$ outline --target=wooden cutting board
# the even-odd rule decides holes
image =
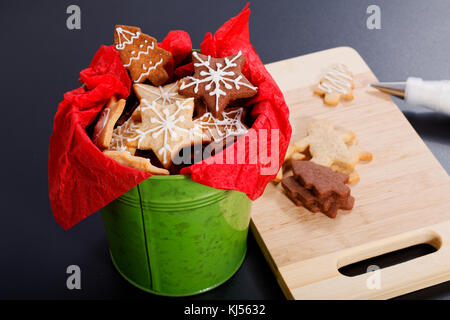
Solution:
[[[446,172],[432,154],[401,112],[388,96],[368,87],[368,83],[378,81],[370,69],[358,53],[350,47],[341,47],[269,64],[267,68],[283,91],[290,110],[290,120],[293,128],[292,143],[305,135],[305,125],[312,119],[327,119],[356,133],[362,148],[373,153],[373,162],[356,165],[362,181],[350,187],[356,200],[353,211],[340,213],[334,220],[320,213],[312,213],[303,208],[295,206],[283,193],[281,185],[270,183],[262,196],[253,203],[251,228],[283,291],[288,299],[382,299],[392,297],[450,280],[450,179]],[[322,99],[312,94],[313,90],[326,68],[335,63],[344,63],[355,75],[355,100],[330,107],[324,105]],[[374,279],[375,273],[368,273],[353,277],[344,276],[337,270],[344,266],[373,257],[421,243],[429,243],[439,250],[433,253],[377,271]]]

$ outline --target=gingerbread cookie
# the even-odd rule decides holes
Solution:
[[[150,102],[155,102],[161,105],[173,104],[177,101],[181,101],[186,99],[187,97],[178,94],[179,83],[178,81],[164,86],[155,87],[150,85],[144,84],[134,84],[133,87],[135,93],[139,100],[144,99]],[[137,121],[141,121],[140,107],[137,107],[134,111],[132,115],[133,119]]]
[[[202,141],[202,133],[200,129],[195,126],[192,119],[194,102],[192,98],[182,101],[177,101],[173,104],[163,106],[154,102],[150,103],[142,98],[141,105],[142,125],[140,129],[136,130],[138,134],[134,141],[136,140],[138,149],[147,150],[153,150],[160,161],[165,168],[170,167],[173,158],[181,148]]]
[[[354,207],[354,198],[351,196],[341,199],[332,197],[326,198],[319,198],[316,196],[309,190],[298,183],[293,176],[290,176],[282,179],[282,185],[288,197],[298,206],[302,206],[314,213],[321,212],[325,214],[331,218],[335,218],[339,209],[350,210]]]
[[[231,108],[223,112],[219,118],[214,117],[212,113],[208,112],[199,117],[194,120],[194,124],[202,130],[203,134],[203,141],[208,142],[212,141],[217,142],[231,136],[240,136],[246,134],[248,131],[247,127],[242,123],[244,112],[244,108]]]
[[[372,154],[368,152],[364,152],[359,149],[357,145],[356,135],[353,132],[336,129],[331,123],[325,120],[311,122],[307,130],[307,136],[294,144],[295,151],[303,153],[308,150],[311,157],[311,161],[331,168],[335,171],[344,173],[351,176],[350,183],[354,183],[358,181],[359,177],[355,170],[356,164],[360,161],[368,161],[372,160]]]
[[[114,126],[117,121],[121,115],[124,109],[127,100],[122,99],[118,101],[115,97],[112,97],[107,104],[103,109],[97,122],[94,128],[93,139],[94,143],[101,149],[107,149],[109,146],[112,138]]]
[[[324,103],[328,105],[335,106],[339,103],[340,99],[351,100],[353,99],[353,92],[354,86],[353,75],[344,64],[337,64],[329,69],[325,75],[320,81],[319,85],[315,88],[314,93],[320,96],[324,96]]]
[[[137,144],[133,145],[128,141],[134,141],[138,139],[138,134],[137,130],[139,129],[141,125],[139,122],[135,122],[131,117],[125,123],[117,127],[113,130],[111,142],[108,149],[114,151],[128,151],[132,155],[134,155],[136,150]]]
[[[292,165],[292,169],[295,179],[301,183],[306,188],[312,190],[317,197],[322,198],[328,197],[332,195],[335,195],[341,198],[345,198],[349,196],[350,192],[350,188],[346,185],[349,179],[348,175],[334,171],[327,167],[316,164],[310,161],[293,161]]]
[[[327,167],[319,165],[309,161],[294,161],[292,165],[293,166],[294,176],[283,178],[282,185],[288,197],[298,206],[303,206],[312,212],[322,212],[333,219],[336,216],[339,209],[350,210],[354,207],[354,199],[350,194],[350,190],[345,184],[349,179],[348,175],[337,173]]]
[[[129,70],[131,78],[135,83],[141,83],[148,79],[153,85],[158,86],[164,84],[170,78],[164,67],[170,62],[172,57],[171,53],[158,47],[156,39],[148,35],[142,33],[140,28],[131,26],[117,25],[115,29],[114,37],[115,47],[119,52],[123,65]]]
[[[156,167],[151,164],[150,160],[142,157],[133,156],[129,152],[125,151],[106,150],[102,152],[107,156],[123,165],[127,166],[153,174],[158,175],[169,175],[169,171],[165,169]]]
[[[240,98],[248,98],[254,96],[257,92],[257,87],[254,87],[243,74],[241,70],[245,62],[245,57],[240,50],[236,55],[223,58],[215,58],[200,54],[194,51],[192,55],[195,71],[193,76],[182,78],[179,93],[185,96],[197,98],[202,98],[210,112],[216,117],[221,114],[226,106],[233,100]]]

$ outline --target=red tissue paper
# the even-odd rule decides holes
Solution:
[[[63,100],[59,105],[54,120],[53,134],[50,138],[48,173],[50,202],[55,219],[66,230],[106,205],[152,175],[145,172],[122,165],[104,155],[94,144],[86,132],[86,127],[92,123],[112,96],[123,99],[129,96],[131,85],[129,77],[114,46],[102,46],[95,55],[89,67],[80,73],[80,80],[85,86],[66,93]],[[266,186],[275,176],[283,161],[291,137],[291,127],[288,120],[289,112],[281,91],[265,68],[249,41],[248,21],[250,13],[248,5],[241,13],[227,22],[213,35],[208,32],[201,45],[201,53],[217,57],[225,57],[241,52],[247,57],[243,72],[253,85],[258,86],[258,94],[247,103],[254,105],[251,115],[254,120],[254,124],[247,134],[221,152],[191,166],[182,169],[181,174],[189,174],[194,181],[216,188],[242,191],[253,201],[262,194]],[[159,45],[173,54],[174,73],[176,77],[192,74],[193,68],[192,63],[179,66],[192,50],[191,38],[185,31],[171,31]],[[249,150],[252,143],[258,145],[257,157],[244,153],[245,162],[229,163],[225,158],[242,156],[242,150]]]

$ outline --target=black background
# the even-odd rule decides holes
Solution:
[[[113,25],[118,24],[136,25],[160,40],[172,29],[183,29],[190,33],[194,47],[198,47],[205,33],[214,31],[229,18],[237,14],[245,5],[245,1],[166,1],[162,0],[132,1],[9,1],[1,0],[0,5],[0,83],[2,119],[1,196],[0,249],[0,299],[86,299],[125,298],[162,299],[133,288],[116,273],[109,259],[107,243],[99,214],[94,214],[68,231],[64,231],[53,219],[48,198],[47,166],[49,137],[52,131],[52,121],[63,93],[77,87],[79,71],[87,66],[99,46],[113,43]],[[386,81],[404,80],[409,76],[418,76],[427,79],[450,79],[449,61],[450,53],[450,0],[410,0],[383,1],[347,0],[343,1],[257,0],[251,3],[250,35],[253,45],[264,63],[271,62],[338,46],[351,46],[360,53],[379,79]],[[193,299],[285,299],[252,236],[250,236],[247,257],[242,267],[230,281],[213,291],[193,297]],[[420,108],[410,108],[396,100],[414,127],[446,170],[450,172],[450,118],[432,113]],[[407,295],[401,298],[450,299],[450,286],[449,282]],[[66,267],[72,264],[80,265],[82,272],[82,290],[69,291],[66,287]],[[366,9],[371,3],[381,6],[382,30],[367,30],[366,25]],[[67,30],[66,25],[66,9],[72,3],[81,7],[81,30]]]

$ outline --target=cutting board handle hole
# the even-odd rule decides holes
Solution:
[[[442,241],[440,237],[433,233],[426,233],[424,239],[422,236],[422,242],[414,244],[408,243],[405,245],[389,251],[385,250],[385,253],[380,254],[376,253],[370,256],[370,251],[366,250],[357,254],[343,258],[338,261],[338,272],[345,276],[353,277],[373,271],[373,265],[381,269],[406,262],[420,257],[434,253],[440,249]],[[363,256],[362,260],[358,260],[358,256]],[[406,244],[402,240],[398,245],[401,243]],[[373,249],[375,252],[380,250]]]
[[[398,250],[391,252],[378,256],[364,260],[339,268],[338,271],[342,274],[346,276],[352,277],[367,273],[371,270],[370,266],[376,266],[381,269],[385,268],[427,255],[435,252],[438,250],[430,244],[419,244],[410,247]]]

